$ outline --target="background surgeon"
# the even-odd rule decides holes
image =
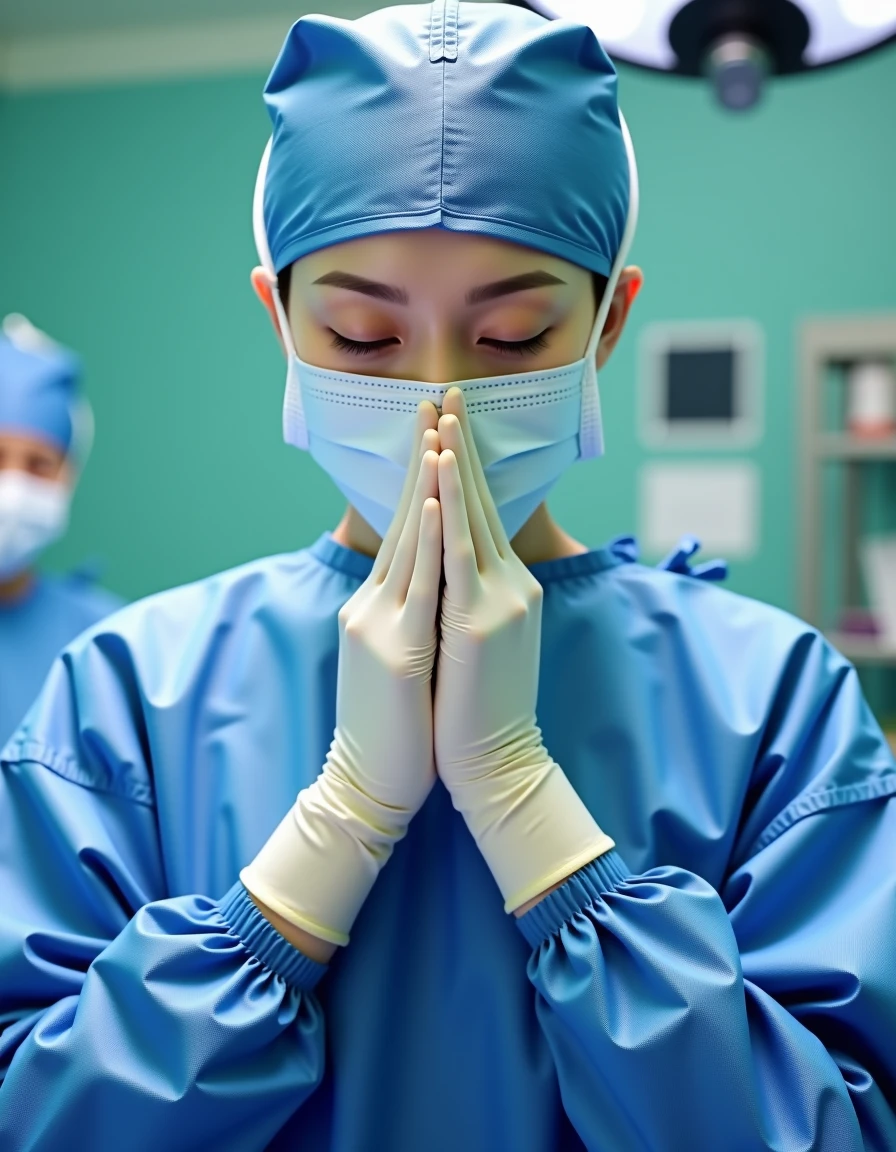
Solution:
[[[439,3],[382,10],[354,22],[307,16],[293,26],[265,90],[274,133],[260,176],[255,223],[262,264],[252,278],[288,355],[285,436],[310,451],[350,500],[342,523],[307,550],[258,562],[136,604],[70,645],[4,757],[0,811],[0,1145],[17,1149],[91,1148],[174,1149],[456,1150],[885,1149],[896,1146],[896,999],[890,969],[896,933],[896,768],[847,662],[802,622],[693,576],[639,566],[628,544],[588,551],[552,521],[543,499],[564,469],[603,450],[596,376],[621,334],[642,275],[624,263],[638,205],[634,157],[617,107],[615,71],[589,29],[505,5]]]
[[[61,578],[39,573],[34,565],[42,550],[64,534],[67,527],[71,497],[86,450],[88,412],[78,395],[79,364],[73,355],[33,328],[23,317],[8,317],[0,337],[0,747],[7,741],[35,698],[56,655],[75,636],[120,606],[121,601],[80,575]],[[76,443],[79,414],[81,419],[81,444]]]

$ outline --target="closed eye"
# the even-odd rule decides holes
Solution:
[[[369,342],[352,340],[331,329],[332,335],[332,346],[340,350],[356,355],[366,355],[379,350],[387,346],[400,343],[397,337],[391,337]]]
[[[482,337],[478,342],[496,350],[502,353],[519,355],[534,354],[543,350],[548,346],[547,335],[550,331],[550,327],[533,337],[522,341],[505,341]]]
[[[52,478],[58,467],[55,463],[40,457],[29,457],[26,466],[28,472],[32,475],[38,477]]]

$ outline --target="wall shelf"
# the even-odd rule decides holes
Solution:
[[[839,632],[827,632],[826,637],[847,659],[854,663],[879,665],[896,667],[896,644],[887,644],[876,638],[865,637]]]
[[[896,668],[896,644],[835,630],[845,610],[862,604],[862,578],[860,558],[863,516],[871,463],[888,469],[896,464],[896,436],[864,438],[826,427],[830,407],[825,403],[831,370],[843,371],[859,360],[896,360],[896,313],[872,316],[818,318],[804,321],[800,335],[801,451],[800,579],[798,609],[803,619],[825,630],[829,639],[853,664],[884,669]],[[842,541],[838,551],[842,567],[839,574],[841,586],[833,605],[825,600],[823,584],[832,533]],[[824,475],[833,463],[841,468],[840,495],[833,505]]]
[[[820,433],[815,436],[810,448],[817,457],[829,460],[856,460],[879,461],[896,460],[896,436],[878,439],[865,439],[844,433]]]

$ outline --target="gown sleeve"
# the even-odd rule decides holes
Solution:
[[[592,862],[517,921],[533,950],[528,966],[539,1021],[552,1053],[565,1110],[587,1149],[626,1152],[666,1149],[798,1152],[890,1152],[896,1148],[896,836],[896,765],[861,695],[855,671],[819,637],[803,635],[781,670],[761,738],[729,869],[718,888],[681,867],[665,866],[634,876],[616,849]]]
[[[93,648],[88,665],[90,692],[85,691],[67,656],[58,659],[28,721],[0,756],[0,1147],[15,1152],[60,1152],[75,1147],[104,1150],[262,1150],[319,1083],[323,1072],[323,1021],[313,988],[325,969],[296,950],[270,926],[238,883],[219,901],[201,893],[168,898],[147,754],[133,687],[116,667],[114,653]]]

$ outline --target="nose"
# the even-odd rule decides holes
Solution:
[[[440,329],[430,333],[425,341],[421,343],[413,370],[414,378],[433,384],[446,384],[466,378],[469,371],[469,365],[456,332]],[[441,408],[437,409],[441,416]]]

